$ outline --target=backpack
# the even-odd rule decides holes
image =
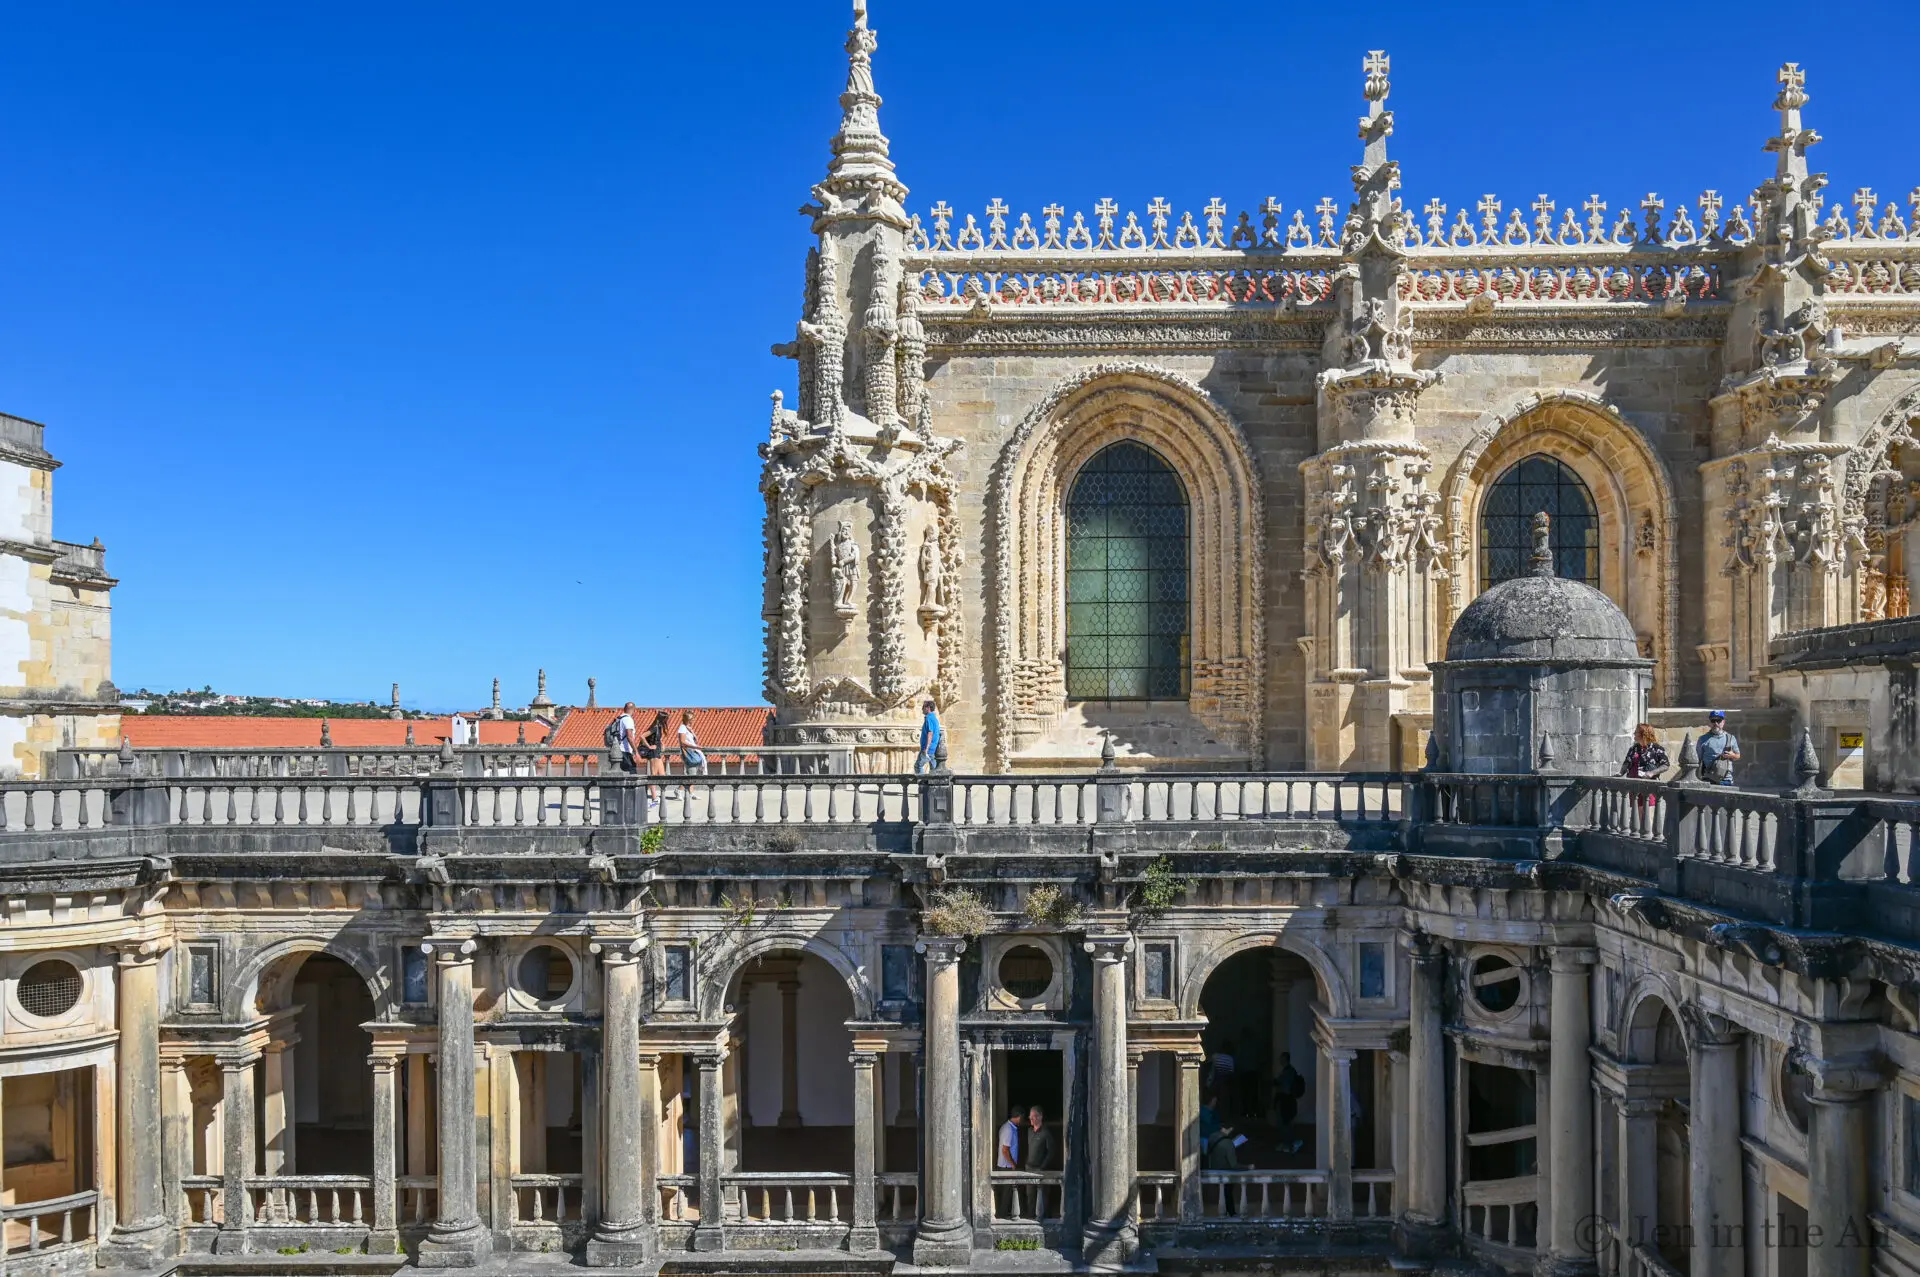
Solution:
[[[606,727],[603,734],[603,742],[606,749],[611,752],[622,752],[622,740],[620,730],[621,714],[616,714]]]

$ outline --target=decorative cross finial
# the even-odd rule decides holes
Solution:
[[[1390,69],[1390,60],[1383,50],[1368,51],[1363,63],[1363,69],[1365,73],[1364,95],[1368,101],[1382,101],[1388,96],[1390,85],[1387,77]]]
[[[846,86],[840,97],[842,116],[840,128],[831,141],[832,157],[826,179],[813,190],[818,204],[808,207],[817,219],[849,216],[876,217],[905,229],[909,222],[900,203],[908,193],[895,174],[886,136],[881,132],[878,111],[882,100],[875,89],[871,57],[877,48],[877,36],[869,29],[866,0],[854,0],[854,25],[844,45],[849,60]]]
[[[1808,100],[1805,90],[1805,74],[1795,62],[1787,62],[1777,72],[1777,81],[1782,87],[1776,99],[1775,109],[1780,110],[1796,109],[1805,105]]]
[[[1538,511],[1533,518],[1533,548],[1530,565],[1532,575],[1550,577],[1555,575],[1553,555],[1551,545],[1551,520],[1546,511]]]
[[[854,0],[853,6],[855,25],[856,29],[865,29],[868,24],[868,9],[867,0]]]

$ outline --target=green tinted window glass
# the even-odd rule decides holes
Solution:
[[[1188,507],[1179,478],[1159,456],[1143,445],[1126,441],[1100,451],[1082,468],[1071,489],[1067,511],[1067,695],[1074,699],[1182,699],[1188,695]]]

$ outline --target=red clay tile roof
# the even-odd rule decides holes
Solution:
[[[674,732],[678,725],[681,713],[690,710],[693,715],[693,729],[701,745],[713,748],[735,749],[766,744],[765,735],[774,713],[766,706],[748,707],[679,707],[664,710],[670,716],[664,733],[669,749],[675,745]],[[554,743],[557,748],[581,750],[603,748],[605,728],[619,711],[619,707],[573,708],[560,723]],[[636,708],[635,716],[638,727],[644,733],[660,707]]]
[[[321,737],[320,718],[219,715],[125,715],[121,716],[122,731],[135,748],[215,748],[226,749],[319,748]],[[452,734],[450,717],[399,721],[384,719],[328,719],[333,744],[343,747],[371,748],[403,746],[409,722],[414,730],[416,744],[431,747]],[[478,727],[483,745],[510,745],[517,741],[520,722],[470,718]],[[525,723],[528,744],[543,743],[550,729],[538,722]]]

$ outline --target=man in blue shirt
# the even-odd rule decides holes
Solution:
[[[924,719],[920,737],[919,751],[914,764],[914,773],[929,772],[936,770],[938,749],[942,736],[942,727],[934,702],[930,699],[923,702]]]
[[[1722,711],[1714,710],[1709,715],[1709,729],[1696,744],[1701,779],[1709,783],[1729,786],[1733,785],[1732,762],[1741,758],[1739,743],[1736,737],[1725,729],[1726,714]]]

